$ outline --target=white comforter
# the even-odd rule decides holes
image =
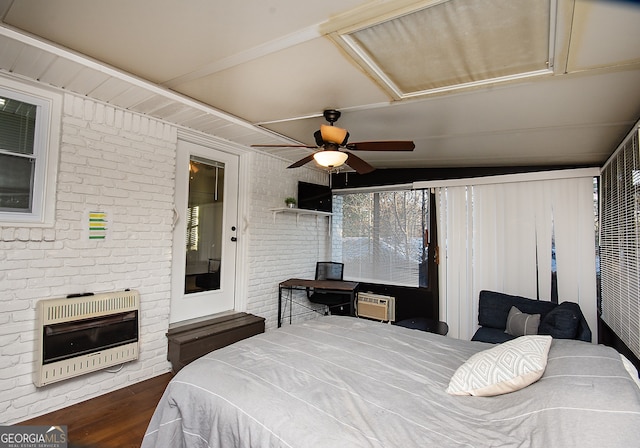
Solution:
[[[168,386],[151,421],[142,448],[157,447],[297,447],[301,448],[330,447],[492,447],[627,448],[640,446],[640,391],[624,367],[619,355],[612,349],[579,341],[553,340],[544,377],[523,390],[496,397],[451,396],[444,392],[454,371],[475,352],[489,348],[488,344],[457,340],[420,331],[348,317],[328,316],[262,334],[210,353],[181,370]]]

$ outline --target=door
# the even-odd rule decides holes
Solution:
[[[235,301],[237,205],[238,201],[238,156],[179,139],[176,166],[176,218],[173,235],[172,284],[170,322],[174,323],[234,309]]]

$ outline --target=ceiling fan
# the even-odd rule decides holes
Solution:
[[[333,125],[341,115],[340,111],[330,109],[323,112],[324,117],[330,125],[321,125],[319,130],[313,134],[317,146],[297,145],[251,145],[255,147],[287,147],[320,148],[318,151],[292,164],[287,168],[297,168],[313,160],[323,167],[333,170],[346,163],[350,167],[360,174],[366,174],[372,172],[375,168],[359,157],[348,151],[411,151],[416,147],[412,141],[381,141],[348,143],[349,133],[346,129],[339,128]]]

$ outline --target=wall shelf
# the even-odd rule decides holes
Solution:
[[[332,214],[333,213],[329,212],[303,209],[295,208],[284,207],[280,208],[269,209],[273,214],[274,223],[278,213],[283,213],[296,214],[296,219],[298,223],[299,217],[303,215],[309,215],[316,216],[316,221],[318,216],[324,216],[328,217],[330,223]]]
[[[316,227],[318,224],[318,217],[326,216],[328,219],[328,234],[331,235],[332,218],[332,213],[328,212],[295,208],[283,207],[281,208],[275,208],[270,210],[273,214],[273,219],[275,224],[277,214],[281,213],[292,214],[296,214],[296,226],[299,222],[300,216],[307,215],[316,216]]]

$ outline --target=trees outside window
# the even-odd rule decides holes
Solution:
[[[345,265],[345,278],[359,281],[419,287],[429,287],[429,261],[434,259],[429,255],[430,243],[430,195],[428,190],[398,190],[394,191],[359,192],[339,195],[334,198],[334,219],[340,224],[333,234],[333,247]]]

